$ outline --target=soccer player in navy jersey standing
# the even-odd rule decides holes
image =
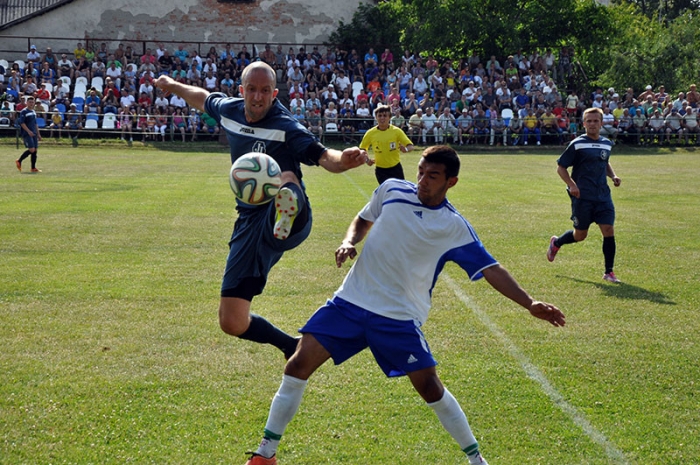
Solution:
[[[416,184],[396,179],[388,179],[375,190],[370,201],[355,217],[334,257],[339,268],[348,259],[358,258],[334,296],[314,314],[300,331],[303,335],[297,350],[286,365],[282,382],[272,401],[261,444],[245,465],[277,465],[276,452],[284,431],[298,410],[310,376],[331,357],[337,365],[369,347],[380,369],[389,377],[406,375],[414,387],[466,455],[471,465],[486,465],[466,417],[455,397],[444,387],[436,372],[436,363],[420,328],[428,318],[433,287],[446,262],[453,261],[465,271],[471,280],[483,278],[499,292],[528,310],[531,315],[557,326],[565,326],[565,316],[556,306],[534,300],[488,252],[468,222],[446,199],[446,192],[457,183],[460,164],[459,155],[450,146],[433,146],[425,150],[419,163]],[[358,254],[356,245],[366,238],[362,252]]]
[[[324,147],[314,135],[296,121],[291,113],[277,100],[276,75],[274,70],[264,62],[258,61],[246,66],[241,77],[240,92],[243,98],[235,98],[178,82],[165,75],[159,77],[154,84],[159,88],[182,97],[189,105],[212,116],[226,132],[231,149],[231,163],[248,152],[261,152],[272,156],[280,166],[283,186],[275,201],[261,206],[250,206],[237,202],[238,215],[229,244],[230,248],[222,284],[219,311],[220,328],[226,333],[243,339],[275,345],[288,359],[295,351],[298,340],[275,326],[262,316],[251,313],[251,302],[255,296],[262,293],[270,270],[285,252],[301,244],[310,233],[312,220],[311,208],[305,193],[300,164],[318,165],[336,174],[369,162],[366,152],[355,147],[340,151]]]
[[[551,263],[560,249],[564,245],[586,240],[591,223],[597,223],[603,235],[603,243],[602,247],[605,266],[603,280],[614,283],[620,283],[613,270],[616,251],[614,231],[615,210],[610,189],[607,183],[607,177],[611,178],[615,187],[619,186],[621,182],[609,162],[613,142],[600,135],[603,113],[599,108],[589,108],[583,112],[583,125],[586,133],[572,140],[558,160],[557,173],[566,184],[572,207],[573,230],[568,230],[560,236],[551,236],[547,257]],[[572,171],[569,175],[568,167],[572,167]]]
[[[19,113],[18,122],[22,138],[26,149],[15,163],[18,170],[22,172],[22,161],[28,157],[31,157],[31,172],[34,173],[42,172],[36,166],[38,146],[38,142],[42,139],[39,128],[37,124],[37,116],[34,109],[35,105],[35,98],[31,96],[27,98],[26,107]]]

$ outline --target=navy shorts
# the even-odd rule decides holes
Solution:
[[[307,212],[307,223],[283,241],[274,237],[273,228],[276,212],[274,200],[260,207],[248,207],[240,205],[237,209],[238,215],[229,244],[229,252],[222,282],[221,297],[238,297],[250,301],[256,295],[261,294],[265,286],[268,274],[271,269],[280,259],[285,251],[293,249],[302,243],[310,233],[312,225],[311,209],[308,201],[305,197]],[[298,228],[296,222],[293,227]]]
[[[330,354],[335,364],[338,365],[365,349],[369,347],[377,363],[384,373],[389,377],[400,376],[415,371],[438,365],[431,353],[427,342],[418,324],[411,320],[397,320],[385,317],[363,309],[336,296],[315,312],[300,332],[312,334]]]
[[[593,201],[576,198],[570,195],[572,208],[572,213],[571,218],[574,228],[580,230],[588,230],[591,224],[595,223],[599,225],[614,225],[615,217],[615,209],[612,200],[602,201]]]
[[[29,149],[34,148],[38,148],[38,138],[35,134],[35,136],[23,136],[23,140],[25,147],[25,148]]]

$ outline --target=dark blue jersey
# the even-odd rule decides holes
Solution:
[[[25,108],[21,110],[19,117],[17,121],[17,125],[21,128],[21,134],[23,138],[30,135],[20,126],[24,123],[29,130],[36,136],[37,134],[37,122],[36,120],[37,116],[35,111],[28,108]]]
[[[243,98],[228,97],[220,93],[211,93],[205,101],[205,111],[216,120],[225,131],[231,148],[231,159],[232,163],[239,157],[250,152],[259,152],[268,154],[276,160],[282,171],[293,171],[301,181],[301,163],[315,166],[319,164],[319,159],[326,149],[315,136],[297,121],[292,114],[276,98],[266,116],[261,120],[255,123],[248,123],[245,118]]]
[[[601,136],[598,140],[594,140],[584,134],[572,140],[557,162],[559,166],[566,168],[572,167],[571,177],[578,186],[581,199],[596,201],[607,201],[611,199],[611,193],[607,181],[607,169],[613,143],[608,139]]]

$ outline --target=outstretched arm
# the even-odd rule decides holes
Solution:
[[[549,322],[555,326],[565,326],[565,315],[555,306],[544,302],[536,301],[522,288],[507,270],[500,265],[496,265],[483,270],[483,274],[485,278],[491,286],[505,296],[527,309],[535,317]]]
[[[343,150],[342,152],[338,150],[329,148],[324,152],[319,161],[319,164],[328,171],[334,173],[340,173],[353,168],[366,164],[370,165],[373,163],[369,158],[366,151],[357,147],[351,147]]]
[[[373,223],[363,219],[359,215],[354,218],[347,231],[344,240],[335,252],[336,264],[340,268],[347,258],[354,259],[357,255],[355,245],[363,240],[369,231]]]
[[[201,111],[204,111],[204,104],[206,99],[210,93],[205,89],[181,83],[166,75],[161,75],[155,82],[155,86],[163,90],[166,96],[169,94],[175,94],[184,99],[190,107],[193,107]]]

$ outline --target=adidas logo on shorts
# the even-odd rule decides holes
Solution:
[[[418,361],[419,360],[412,355],[414,354],[411,354],[408,359],[407,362],[408,363],[414,363]]]

